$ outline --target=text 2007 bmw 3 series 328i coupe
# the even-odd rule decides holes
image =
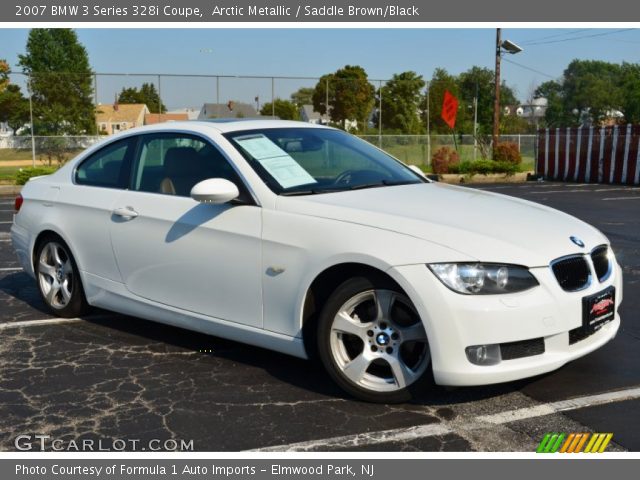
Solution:
[[[598,230],[568,215],[537,204],[492,193],[434,183],[368,143],[337,129],[272,119],[210,122],[179,122],[129,130],[93,146],[53,174],[28,181],[17,200],[12,240],[24,270],[34,277],[45,302],[60,317],[75,317],[95,306],[268,348],[300,357],[318,356],[331,377],[349,394],[375,402],[404,402],[429,387],[431,374],[437,384],[459,386],[503,382],[548,372],[596,349],[614,337],[620,325],[617,309],[622,299],[621,270],[607,240]]]

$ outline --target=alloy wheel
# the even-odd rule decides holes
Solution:
[[[390,290],[376,289],[359,293],[346,301],[338,311],[332,322],[330,337],[330,350],[334,361],[344,376],[359,387],[378,392],[390,392],[405,389],[420,378],[429,364],[430,358],[427,336],[422,323],[410,300],[403,294]]]

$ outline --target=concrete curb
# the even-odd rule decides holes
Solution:
[[[533,175],[533,171],[528,172],[519,172],[513,175],[499,174],[490,174],[484,175],[478,174],[471,176],[472,175],[456,174],[442,174],[438,176],[438,181],[443,183],[456,184],[494,183],[519,183],[526,182],[529,175]]]

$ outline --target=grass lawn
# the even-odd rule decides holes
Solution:
[[[0,165],[0,184],[15,184],[15,176],[18,171],[21,167],[6,167]]]
[[[15,160],[32,160],[32,153],[30,149],[0,149],[0,166],[2,161]],[[65,153],[65,157],[64,162],[78,155],[83,150],[73,150]],[[47,158],[36,151],[36,164],[48,164]],[[53,163],[55,164],[56,160],[54,159]]]
[[[422,166],[429,164],[428,159],[428,153],[426,145],[399,145],[382,146],[386,152],[405,163]],[[473,160],[473,145],[459,145],[458,150],[461,162]],[[534,160],[533,155],[529,156],[525,153],[522,158],[521,169],[523,171],[533,170],[534,166]],[[432,144],[432,153],[440,147]],[[476,160],[482,159],[478,151]]]

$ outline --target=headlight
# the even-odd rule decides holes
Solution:
[[[519,292],[540,285],[526,267],[512,265],[481,263],[437,263],[428,265],[429,269],[449,288],[457,293],[475,295],[501,294]]]

